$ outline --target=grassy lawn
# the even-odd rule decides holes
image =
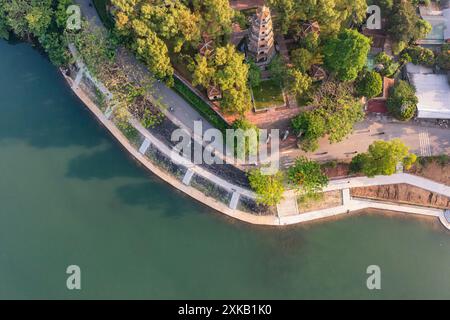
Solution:
[[[224,132],[229,127],[225,121],[204,101],[200,98],[186,86],[186,85],[176,78],[174,78],[175,83],[174,88],[191,106],[195,109],[212,125],[218,129]]]
[[[93,2],[97,12],[105,27],[109,29],[113,29],[114,25],[114,21],[107,10],[107,6],[110,2],[110,0],[93,0]]]
[[[253,87],[254,102],[257,110],[275,107],[284,105],[285,103],[282,90],[278,83],[277,83],[272,80],[265,80],[267,81],[262,81],[258,87]]]

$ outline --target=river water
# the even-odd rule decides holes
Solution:
[[[11,45],[1,41],[0,49],[0,298],[255,298],[297,299],[305,298],[450,298],[450,234],[435,220],[367,212],[329,221],[285,228],[267,228],[251,226],[222,216],[170,187],[145,170],[126,154],[74,96],[57,71],[43,56],[27,44]],[[69,291],[66,286],[66,267],[77,264],[81,269],[81,290]],[[381,290],[371,291],[366,288],[366,270],[369,265],[378,265],[381,269]]]

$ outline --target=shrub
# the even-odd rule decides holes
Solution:
[[[357,81],[356,86],[357,93],[361,96],[367,97],[369,99],[377,96],[381,94],[383,87],[383,82],[382,78],[379,73],[372,71],[367,71],[362,73]]]
[[[269,206],[275,206],[282,200],[284,191],[283,176],[281,171],[274,175],[264,175],[259,168],[251,171],[248,175],[249,180],[251,188],[253,189],[257,196],[257,203]]]
[[[436,62],[434,52],[429,49],[418,46],[412,46],[407,49],[406,52],[409,56],[411,58],[411,62],[417,65],[423,65],[429,67],[430,67],[434,66],[435,62]]]
[[[403,121],[407,121],[413,118],[416,112],[418,100],[416,96],[414,87],[405,81],[401,80],[395,84],[395,86],[390,89],[390,94],[387,101],[387,106],[390,113],[398,119]]]

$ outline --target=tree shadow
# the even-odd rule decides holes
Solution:
[[[155,177],[151,177],[151,181],[139,183],[130,184],[122,186],[117,189],[117,194],[120,200],[128,205],[139,206],[143,206],[147,209],[153,212],[157,212],[171,218],[178,219],[180,218],[189,212],[195,212],[197,213],[203,211],[201,205],[196,203],[181,192],[164,184],[164,182],[160,181]]]
[[[91,147],[98,145],[106,138],[106,133],[93,118],[74,94],[58,71],[46,58],[42,56],[28,44],[17,44],[13,46],[1,41],[0,46],[0,68],[3,72],[0,76],[0,140],[17,139],[25,142],[34,147],[41,148],[78,146]]]
[[[142,178],[143,174],[136,166],[136,162],[132,157],[127,155],[120,147],[108,142],[104,147],[98,147],[99,150],[84,153],[70,160],[67,168],[66,177],[84,180],[97,179],[103,179],[103,180],[122,177],[133,178]]]

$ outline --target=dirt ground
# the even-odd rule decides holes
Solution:
[[[308,200],[305,202],[298,201],[299,213],[304,213],[316,210],[320,210],[334,207],[342,205],[342,191],[329,191],[331,192],[326,192],[322,194],[323,196],[316,200]]]
[[[397,184],[395,185],[389,185],[369,187],[351,189],[351,193],[352,197],[386,201],[404,204],[409,204],[444,209],[450,209],[450,198],[430,192],[426,190],[405,184]]]
[[[450,164],[439,163],[436,159],[432,161],[427,163],[418,163],[410,170],[407,172],[409,173],[430,179],[434,181],[442,183],[450,186]]]
[[[327,175],[330,180],[335,179],[341,178],[350,176],[349,175],[349,163],[337,163],[333,165],[326,165],[322,166],[322,171],[323,171],[325,175]]]

